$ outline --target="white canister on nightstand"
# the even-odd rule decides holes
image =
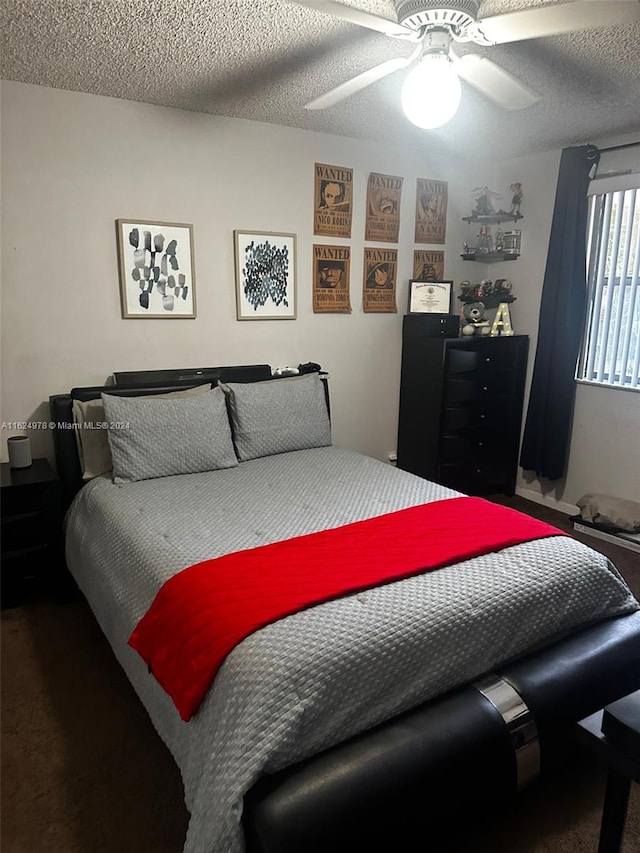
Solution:
[[[31,444],[30,437],[25,435],[23,436],[12,436],[7,439],[7,443],[9,462],[11,468],[18,469],[30,467],[32,463]]]

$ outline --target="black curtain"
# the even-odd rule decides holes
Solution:
[[[575,391],[575,372],[583,333],[587,306],[586,243],[588,202],[587,193],[591,174],[599,160],[599,151],[593,145],[564,148],[561,157],[547,262],[543,286],[536,355],[520,460],[523,469],[533,471],[539,476],[553,480],[564,475],[571,431]]]

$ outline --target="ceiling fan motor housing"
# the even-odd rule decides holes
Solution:
[[[481,0],[394,0],[399,23],[416,30],[426,26],[446,26],[458,31],[465,29],[474,23],[477,18]]]

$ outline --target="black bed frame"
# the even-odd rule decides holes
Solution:
[[[246,795],[242,821],[249,853],[335,853],[367,850],[388,853],[427,849],[439,831],[451,832],[451,826],[489,804],[503,802],[539,775],[549,771],[571,748],[576,722],[640,687],[640,611],[630,615],[607,619],[501,668],[477,682],[458,689],[289,768],[260,779]],[[63,424],[72,424],[72,401],[98,398],[101,392],[138,396],[193,386],[208,381],[261,381],[273,378],[269,364],[185,370],[147,371],[114,374],[114,385],[74,389],[68,394],[50,397],[51,418],[58,423],[54,436],[58,472],[68,502],[83,485],[74,432]]]

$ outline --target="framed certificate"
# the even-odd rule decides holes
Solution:
[[[408,313],[427,313],[450,314],[450,303],[452,280],[434,281],[409,280],[409,300]]]

